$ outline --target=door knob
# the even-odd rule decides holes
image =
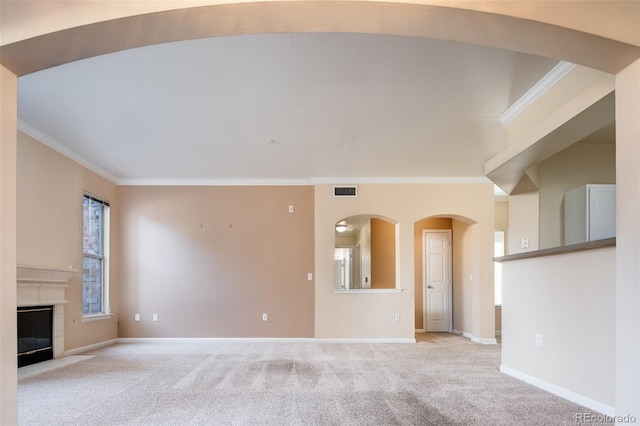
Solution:
[[[435,288],[431,285],[428,285],[427,287],[428,289],[432,289]]]

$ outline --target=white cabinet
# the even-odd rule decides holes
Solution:
[[[615,237],[616,231],[616,190],[614,185],[588,184],[565,192],[564,207],[565,241],[566,245]]]

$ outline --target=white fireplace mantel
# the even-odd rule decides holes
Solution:
[[[66,269],[43,267],[29,266],[17,265],[17,281],[22,282],[58,283],[67,283],[77,271],[73,269]]]
[[[17,266],[17,306],[34,306],[63,304],[67,303],[65,295],[69,280],[73,277],[76,271],[72,269],[61,269],[44,267],[26,266]]]
[[[77,271],[70,269],[65,269],[18,265],[17,270],[17,307],[38,306],[44,306],[53,305],[53,354],[54,358],[58,358],[64,355],[64,306],[67,302],[66,297],[66,290],[68,283]]]

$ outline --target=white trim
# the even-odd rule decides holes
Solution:
[[[611,417],[615,415],[615,408],[606,404],[594,400],[574,392],[524,373],[501,364],[500,367],[500,371],[505,374],[520,380],[544,390],[560,397],[588,408]]]
[[[399,288],[392,288],[388,289],[334,289],[333,292],[335,294],[388,294],[401,293],[405,289]]]
[[[426,233],[446,233],[449,240],[448,251],[449,263],[448,261],[450,283],[448,287],[449,309],[449,320],[448,331],[449,333],[453,332],[452,326],[453,322],[452,313],[453,315],[453,271],[452,267],[453,259],[452,244],[453,246],[452,229],[423,229],[422,238],[422,251],[423,249],[422,257],[423,275],[422,279],[423,291],[423,326],[425,331],[428,330],[427,323],[427,293],[426,272],[427,274],[426,261],[427,252],[426,245]]]
[[[318,343],[352,343],[359,344],[363,343],[376,344],[384,344],[388,343],[399,344],[416,344],[416,338],[317,338],[314,340]]]
[[[117,339],[117,343],[416,343],[416,339],[394,338],[215,338],[122,338]]]
[[[460,335],[463,337],[470,339],[472,342],[487,345],[496,345],[498,341],[494,338],[479,338],[469,333],[464,332],[457,330],[453,329],[452,332],[454,334]]]
[[[481,338],[473,337],[470,339],[474,342],[479,343],[485,345],[497,345],[497,340],[494,338]]]
[[[451,177],[435,177],[417,176],[415,177],[311,177],[310,182],[315,185],[320,184],[346,185],[365,184],[403,184],[446,183],[494,183],[485,176]]]
[[[459,176],[449,177],[445,176],[437,177],[420,176],[408,177],[321,177],[299,178],[269,178],[265,179],[255,178],[213,178],[191,179],[141,178],[121,178],[106,170],[92,161],[86,158],[57,140],[22,120],[18,119],[17,126],[19,130],[106,179],[120,186],[311,186],[319,184],[349,185],[362,184],[435,184],[450,183],[454,184],[481,183],[494,183],[485,176]]]
[[[314,338],[271,338],[249,337],[205,337],[201,338],[118,338],[118,343],[255,343],[274,342],[289,343],[293,342],[306,343],[314,342]]]
[[[81,322],[89,322],[103,320],[107,320],[111,318],[114,314],[112,313],[101,313],[99,314],[89,315],[81,317]]]
[[[553,87],[557,83],[576,66],[576,64],[564,61],[561,61],[539,81],[503,113],[498,117],[502,124],[506,126],[529,106],[547,91]]]
[[[310,186],[320,184],[347,185],[366,184],[392,184],[459,183],[493,183],[487,177],[481,176],[459,177],[419,177],[322,177],[279,179],[265,179],[255,178],[251,179],[235,178],[203,179],[146,179],[122,178],[117,182],[122,186]]]
[[[54,138],[48,135],[22,120],[18,118],[17,123],[17,128],[24,133],[72,160],[110,181],[118,185],[119,181],[117,176],[109,172],[90,160],[81,155],[60,142]]]
[[[147,179],[123,178],[119,180],[119,185],[124,186],[313,186],[312,180],[303,178],[295,179],[279,179],[275,178],[271,179],[261,179],[257,178],[251,179],[238,178],[200,179]]]
[[[112,339],[106,341],[77,348],[69,350],[64,352],[63,356],[67,356],[79,354],[89,351],[112,345],[118,343],[120,339]]]

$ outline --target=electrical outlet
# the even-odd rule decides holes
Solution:
[[[308,273],[307,279],[309,280],[307,281],[312,281],[313,279],[313,273]]]
[[[528,249],[530,245],[530,243],[529,238],[524,237],[521,241],[521,248],[526,249]]]
[[[135,313],[134,318],[135,321],[140,321],[140,315],[139,313]]]
[[[157,322],[158,320],[158,314],[153,314],[153,317],[152,318],[154,322]]]
[[[396,313],[394,317],[395,319],[395,321],[400,321],[400,314],[398,313]]]
[[[263,313],[262,316],[262,321],[267,321],[268,319],[268,315],[267,313]]]
[[[294,211],[294,207],[293,205],[289,205],[288,209],[289,213],[293,213]]]
[[[542,335],[540,334],[536,334],[535,339],[535,341],[536,347],[541,348],[542,346]]]

